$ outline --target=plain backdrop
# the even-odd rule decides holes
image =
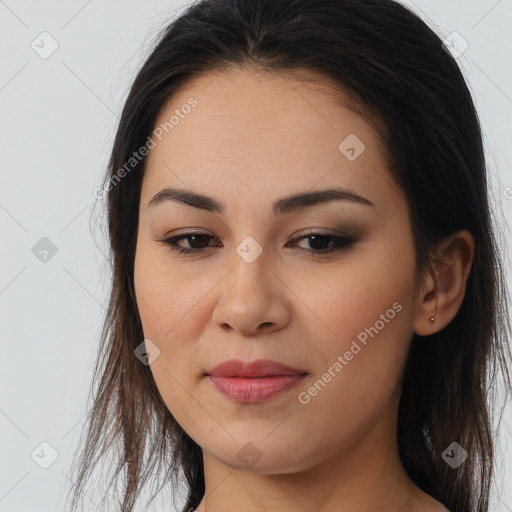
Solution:
[[[69,468],[84,418],[110,275],[105,262],[106,249],[100,223],[91,209],[95,200],[93,191],[100,184],[116,129],[116,123],[129,86],[159,30],[185,6],[185,2],[157,0],[70,0],[64,1],[0,0],[0,113],[1,175],[0,198],[1,257],[0,272],[0,325],[2,356],[0,360],[0,512],[64,511],[64,497],[70,485]],[[420,15],[440,36],[454,42],[453,51],[463,52],[457,57],[474,97],[484,132],[492,191],[491,199],[505,238],[500,249],[510,251],[510,230],[504,221],[512,216],[512,127],[512,30],[512,0],[416,0],[404,2]],[[512,433],[512,405],[509,396],[502,397],[507,404],[500,432],[498,472],[492,510],[500,512],[512,511],[512,464],[510,460]],[[175,510],[164,493],[151,510]],[[96,510],[97,498],[91,494],[87,512]]]

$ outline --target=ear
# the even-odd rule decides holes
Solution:
[[[417,309],[413,327],[415,333],[422,336],[427,336],[439,331],[451,322],[458,312],[464,298],[467,279],[471,269],[474,253],[474,238],[468,230],[461,230],[451,235],[440,243],[436,249],[432,263],[434,275],[429,272],[425,277],[419,289],[417,299]],[[429,322],[430,317],[434,317],[434,323]]]

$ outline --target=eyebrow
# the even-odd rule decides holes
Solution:
[[[274,215],[282,215],[306,208],[336,200],[345,200],[360,204],[375,207],[371,201],[349,189],[341,187],[335,187],[329,189],[300,193],[292,195],[276,200],[272,206],[272,211]],[[174,188],[164,188],[152,197],[148,204],[148,209],[168,201],[172,201],[210,212],[221,213],[224,211],[224,205],[218,202],[214,199],[208,196],[187,190]]]

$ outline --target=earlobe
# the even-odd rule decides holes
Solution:
[[[460,230],[441,243],[436,251],[435,259],[432,263],[434,276],[429,273],[421,287],[413,330],[417,335],[426,336],[438,332],[451,322],[459,310],[465,295],[466,285],[472,265],[474,253],[474,238],[468,230]]]
[[[436,305],[437,301],[436,290],[436,283],[433,276],[429,271],[424,279],[419,289],[417,300],[418,300],[418,306],[416,311],[416,315],[413,327],[414,333],[423,336],[427,336],[435,332],[436,320]]]

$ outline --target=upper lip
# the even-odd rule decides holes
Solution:
[[[207,371],[207,375],[219,377],[255,377],[276,376],[306,374],[305,371],[293,368],[282,363],[276,361],[265,359],[261,359],[249,362],[245,362],[237,359],[230,359],[221,363]]]

